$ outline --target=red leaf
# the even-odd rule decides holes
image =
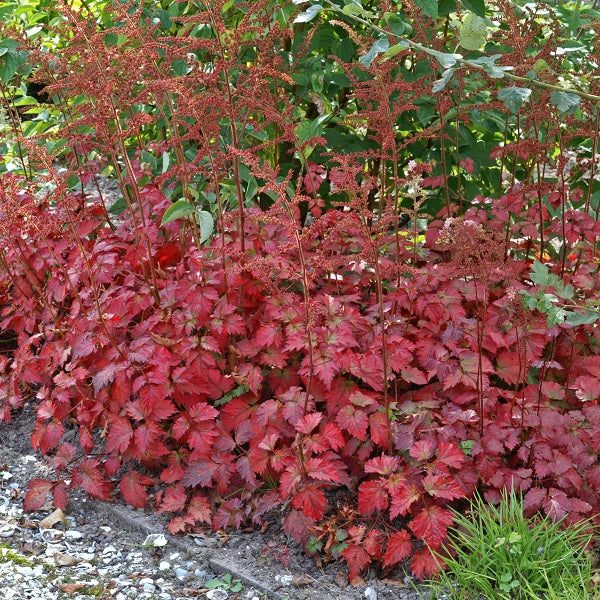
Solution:
[[[146,506],[148,495],[146,487],[152,483],[151,479],[138,473],[137,471],[133,470],[123,476],[119,484],[119,487],[124,498],[127,503],[135,508],[141,508]]]
[[[78,485],[92,497],[104,500],[108,500],[110,496],[111,485],[103,476],[98,468],[99,464],[96,460],[90,459],[86,459],[73,473],[73,484]]]
[[[212,518],[211,522],[214,530],[221,529],[226,529],[230,527],[239,528],[244,518],[241,508],[242,508],[242,504],[240,498],[234,498],[223,502]]]
[[[522,364],[522,355],[518,352],[502,349],[497,354],[495,373],[504,380],[507,384],[512,385],[519,383],[523,380],[525,372],[524,366]]]
[[[209,503],[205,495],[196,495],[191,498],[188,508],[188,517],[193,520],[193,524],[200,522],[211,524],[211,511]]]
[[[114,363],[109,363],[102,369],[95,374],[92,378],[92,382],[95,394],[97,394],[101,388],[110,383],[114,380],[116,374],[118,369],[118,365]]]
[[[53,483],[49,481],[41,479],[34,479],[29,483],[26,495],[23,504],[25,512],[35,511],[41,508],[46,503],[49,493],[53,487]]]
[[[127,450],[133,437],[133,430],[129,420],[119,416],[114,416],[110,418],[110,424],[106,441],[105,452],[110,453],[118,451],[124,454]]]
[[[412,540],[408,531],[402,530],[403,531],[391,533],[388,541],[385,554],[383,558],[383,566],[391,566],[407,558],[412,553]]]
[[[173,483],[181,480],[184,473],[184,469],[182,465],[175,460],[170,462],[170,466],[166,468],[161,472],[160,477],[161,481],[165,483]]]
[[[369,516],[378,510],[385,510],[389,505],[389,498],[388,493],[385,487],[385,480],[381,478],[376,480],[365,481],[360,484],[358,496],[358,505],[361,515],[365,516]]]
[[[221,409],[221,418],[224,425],[230,432],[241,423],[249,419],[255,411],[257,407],[255,404],[255,397],[249,394],[245,394],[237,398],[231,400]]]
[[[295,429],[299,432],[308,435],[316,428],[323,418],[323,414],[319,412],[314,413],[310,413],[300,418],[295,424]]]
[[[584,402],[591,402],[600,399],[600,380],[596,377],[582,375],[577,378],[571,387],[575,390],[575,394],[580,401]]]
[[[423,385],[427,384],[428,379],[426,374],[415,367],[408,366],[401,369],[401,374],[403,379],[411,383],[418,385]]]
[[[383,547],[385,540],[385,536],[384,532],[378,529],[371,529],[363,541],[363,546],[365,549],[373,559],[378,560],[383,556]]]
[[[135,445],[135,452],[138,457],[143,455],[151,447],[152,443],[164,435],[164,431],[159,426],[152,422],[145,422],[138,425],[138,426],[134,433]]]
[[[178,516],[171,520],[167,525],[167,530],[173,535],[175,535],[186,530],[186,529],[190,524],[186,516]]]
[[[336,425],[332,423],[327,423],[323,429],[323,435],[326,439],[328,443],[330,448],[335,451],[339,450],[345,446],[345,441],[342,433]]]
[[[542,506],[547,515],[553,520],[558,521],[567,515],[570,510],[570,506],[569,499],[564,491],[554,488],[550,488],[546,496],[542,502]]]
[[[423,478],[422,484],[425,492],[434,497],[443,498],[449,500],[451,500],[464,497],[464,492],[461,485],[450,476],[439,473],[432,473]]]
[[[57,508],[66,509],[68,501],[67,490],[66,484],[62,481],[55,484],[53,491],[53,505]]]
[[[62,437],[64,432],[64,427],[62,423],[53,420],[47,423],[37,422],[33,433],[31,436],[31,443],[34,449],[39,450],[43,455],[47,454],[49,450],[55,449]]]
[[[155,258],[159,265],[164,268],[175,265],[181,258],[181,246],[173,243],[167,242],[162,247],[157,253]]]
[[[523,504],[524,512],[528,515],[532,515],[536,513],[542,506],[542,502],[545,498],[547,494],[547,490],[537,487],[529,489],[524,497]]]
[[[436,446],[435,441],[428,439],[415,442],[412,446],[409,451],[410,456],[418,460],[429,460],[433,456]]]
[[[423,539],[434,550],[440,547],[447,535],[447,529],[453,522],[452,512],[436,505],[431,505],[423,508],[415,518],[410,521],[409,526],[417,537]]]
[[[369,423],[367,415],[361,410],[356,409],[353,405],[347,405],[339,411],[336,417],[336,423],[342,428],[358,439],[363,441],[366,440],[368,424]]]
[[[262,370],[258,366],[247,363],[239,366],[234,375],[236,382],[241,385],[247,385],[254,395],[259,395],[263,379]]]
[[[425,547],[421,551],[415,552],[411,561],[411,569],[414,576],[418,579],[424,579],[432,577],[444,567],[444,564],[440,557],[434,556],[429,548]]]
[[[403,482],[391,489],[392,501],[390,509],[390,518],[393,519],[399,515],[404,516],[407,514],[412,504],[421,499],[421,491],[413,484]]]
[[[344,475],[343,470],[343,465],[341,462],[328,459],[324,455],[320,458],[311,458],[305,461],[305,466],[306,474],[313,479],[321,481],[330,482],[341,483]],[[334,453],[328,453],[331,455]]]
[[[354,582],[355,578],[360,577],[361,572],[372,562],[371,556],[361,547],[354,544],[350,544],[341,553],[348,563],[349,569],[349,581]]]
[[[158,512],[178,512],[184,509],[187,498],[184,487],[181,485],[177,485],[167,488],[165,492],[161,494],[159,505]]]
[[[194,487],[198,485],[210,487],[213,475],[217,469],[217,464],[210,460],[195,460],[189,464],[181,480],[182,484],[187,487]]]
[[[399,463],[399,457],[383,455],[369,460],[365,463],[365,473],[375,473],[383,475],[389,475],[393,473],[398,469]]]
[[[437,451],[436,464],[440,462],[451,468],[460,469],[465,460],[465,454],[459,447],[454,444],[442,441],[439,441]]]
[[[369,425],[370,437],[373,442],[385,449],[388,449],[388,436],[390,425],[388,418],[386,416],[385,412],[379,410],[369,415]]]
[[[306,516],[318,521],[322,518],[328,505],[325,495],[317,486],[312,485],[306,487],[293,497],[292,503],[294,507],[302,511]]]
[[[284,519],[283,527],[286,534],[300,544],[305,545],[312,534],[312,529],[315,523],[315,520],[307,516],[303,512],[292,509]]]

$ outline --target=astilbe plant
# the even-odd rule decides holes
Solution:
[[[99,499],[112,499],[116,485],[126,502],[174,515],[168,528],[173,534],[209,525],[216,529],[262,522],[269,510],[286,505],[285,532],[314,550],[321,547],[348,561],[350,579],[356,581],[371,563],[390,570],[406,559],[417,578],[434,574],[453,516],[450,507],[481,488],[489,501],[499,501],[505,489],[523,492],[525,510],[574,521],[599,509],[600,367],[598,328],[592,323],[547,325],[545,314],[523,309],[522,293],[537,292],[529,273],[534,257],[579,291],[581,304],[598,289],[597,220],[584,187],[569,186],[593,176],[596,154],[570,167],[558,159],[558,187],[533,176],[552,152],[536,143],[496,139],[494,153],[507,187],[494,198],[452,196],[449,183],[473,171],[473,157],[460,156],[426,164],[408,160],[434,134],[447,138],[444,119],[419,127],[416,109],[437,76],[428,66],[410,75],[419,59],[406,49],[394,61],[361,65],[335,59],[355,97],[341,90],[339,133],[364,136],[362,149],[325,153],[331,131],[307,128],[308,113],[319,109],[316,99],[294,107],[294,62],[283,60],[292,33],[271,17],[270,2],[245,3],[233,31],[222,2],[207,3],[199,13],[172,17],[180,35],[166,33],[140,8],[111,4],[113,19],[104,29],[66,5],[58,5],[70,35],[60,58],[31,50],[64,118],[56,147],[46,151],[43,140],[16,138],[34,173],[2,173],[1,204],[2,330],[16,335],[16,349],[1,359],[2,421],[27,400],[36,402],[38,419],[31,439],[35,449],[48,456],[57,478],[33,481],[24,502],[27,511],[41,507],[51,492],[55,506],[65,507],[68,483]],[[104,202],[70,180],[93,181],[101,167],[116,174],[127,207],[119,216],[110,215]],[[215,213],[216,233],[204,243],[198,218],[166,221],[164,215],[178,196],[187,204],[200,200]],[[561,125],[579,128],[577,119],[537,110],[516,119],[518,132],[544,130],[566,141]],[[54,164],[62,144],[71,149],[66,173]],[[348,489],[341,506],[329,503],[332,491]],[[415,129],[401,141],[395,132],[398,121]],[[297,52],[309,61],[311,32]],[[351,40],[357,47],[371,39],[363,30]],[[434,99],[442,111],[451,111],[447,98]],[[415,25],[428,21],[407,7]],[[349,27],[334,23],[340,37]],[[160,131],[162,141],[144,141]],[[162,156],[162,171],[151,166]],[[401,211],[409,224],[398,225]]]

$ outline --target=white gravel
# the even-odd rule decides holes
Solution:
[[[98,600],[185,600],[215,596],[204,584],[213,575],[191,558],[170,546],[169,536],[162,532],[146,536],[121,530],[110,524],[99,525],[97,519],[86,519],[86,511],[71,508],[63,512],[56,511],[49,505],[32,514],[24,514],[22,504],[25,493],[26,474],[31,475],[32,462],[37,462],[33,456],[20,457],[3,451],[0,460],[0,597],[4,600]],[[262,600],[260,593],[246,587],[237,597]],[[220,589],[218,596],[224,600],[233,596],[225,589]]]

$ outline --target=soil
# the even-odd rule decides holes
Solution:
[[[169,536],[169,551],[177,550],[194,559],[198,566],[207,571],[208,578],[231,572],[232,578],[241,580],[246,587],[260,591],[261,596],[276,600],[307,600],[317,597],[321,600],[415,600],[428,597],[425,591],[418,593],[402,573],[381,582],[373,570],[366,574],[364,584],[354,587],[347,585],[347,566],[334,562],[318,567],[295,542],[289,539],[277,523],[273,523],[266,531],[215,533]],[[119,542],[133,546],[141,544],[147,535],[153,533],[166,533],[167,518],[150,510],[129,508],[120,498],[111,503],[89,500],[82,491],[76,490],[71,493],[66,513],[76,514],[78,524],[83,522],[88,529],[97,531],[108,525],[118,534]],[[8,456],[23,456],[35,455],[30,443],[30,436],[35,420],[35,407],[27,403],[21,412],[13,415],[13,422],[0,424],[0,468],[3,454],[8,461]],[[20,460],[17,475],[23,482],[50,474],[39,454],[36,460]],[[277,559],[283,555],[285,564]],[[239,599],[247,596],[241,591]]]

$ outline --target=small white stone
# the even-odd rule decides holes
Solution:
[[[281,583],[283,585],[287,586],[291,585],[291,584],[293,580],[293,575],[289,574],[278,576],[275,578],[278,579]]]
[[[163,547],[167,545],[167,540],[164,534],[149,534],[146,538],[143,544],[144,546],[159,547]]]
[[[213,589],[207,592],[206,593],[206,598],[209,600],[227,600],[228,596],[228,594],[225,590],[219,589]]]
[[[64,537],[64,532],[59,530],[50,528],[51,529],[42,529],[40,532],[42,538],[46,543],[55,544],[61,541]]]
[[[16,526],[9,524],[5,524],[1,526],[0,527],[0,537],[4,537],[4,538],[13,536],[16,530]]]
[[[178,579],[184,579],[189,573],[190,572],[185,569],[180,567],[174,570],[175,574]]]
[[[65,533],[65,538],[70,541],[76,541],[81,539],[85,536],[82,532],[75,530],[67,530]]]
[[[35,577],[40,577],[42,576],[44,571],[44,567],[42,564],[38,564],[33,567],[33,572]]]
[[[367,598],[367,600],[377,600],[377,593],[375,589],[371,587],[367,587],[364,593],[365,598]]]
[[[166,561],[162,561],[159,563],[159,567],[158,567],[160,571],[165,571],[169,569],[171,565],[170,562]]]

